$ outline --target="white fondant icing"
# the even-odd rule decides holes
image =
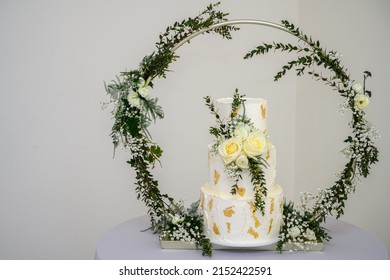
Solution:
[[[211,185],[207,184],[201,188],[201,195],[203,198],[203,209],[205,233],[210,239],[212,243],[227,246],[233,246],[252,247],[267,245],[277,241],[280,228],[282,221],[282,213],[280,206],[283,200],[283,191],[281,187],[275,184],[269,188],[265,204],[265,212],[263,216],[258,210],[253,213],[253,199],[237,197],[233,199],[229,196],[220,195],[214,193]],[[212,201],[213,208],[208,207],[210,201]],[[218,232],[213,231],[216,225]]]

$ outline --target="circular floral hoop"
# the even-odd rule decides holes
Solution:
[[[303,193],[299,205],[295,205],[291,202],[283,202],[283,223],[276,248],[281,251],[286,244],[291,244],[298,249],[307,249],[311,244],[326,241],[331,238],[325,229],[321,225],[329,215],[335,215],[337,219],[344,214],[345,202],[362,178],[369,176],[370,166],[378,161],[378,151],[373,142],[379,135],[374,126],[366,120],[365,108],[369,105],[370,91],[366,89],[366,80],[372,74],[365,70],[362,84],[351,79],[345,67],[341,66],[340,55],[336,52],[323,49],[319,41],[314,40],[287,21],[282,21],[282,25],[258,20],[226,20],[228,14],[215,10],[219,3],[209,6],[196,17],[184,20],[166,28],[165,32],[159,36],[159,40],[156,44],[157,50],[150,55],[144,57],[137,69],[121,72],[116,81],[106,85],[106,91],[110,96],[113,107],[112,115],[114,120],[111,135],[115,149],[120,143],[131,152],[131,157],[128,163],[134,168],[136,175],[135,189],[138,199],[142,200],[148,208],[152,230],[163,238],[193,243],[202,250],[203,255],[212,255],[212,246],[209,239],[203,233],[203,219],[198,210],[199,201],[193,203],[187,210],[182,203],[176,201],[167,194],[161,193],[158,187],[158,181],[153,177],[152,170],[156,163],[160,162],[163,150],[153,141],[148,129],[149,125],[158,118],[163,118],[164,114],[157,98],[150,96],[149,89],[153,87],[153,80],[157,78],[165,78],[170,64],[180,57],[174,52],[182,45],[198,35],[206,33],[216,33],[227,39],[232,39],[231,32],[239,30],[235,25],[240,24],[257,24],[272,27],[288,32],[299,39],[297,45],[281,43],[265,43],[248,52],[243,59],[249,59],[256,55],[262,55],[272,51],[297,52],[297,59],[287,62],[274,77],[276,82],[290,70],[295,69],[297,76],[307,74],[328,85],[338,92],[345,100],[340,106],[340,112],[351,111],[352,119],[349,124],[353,133],[345,139],[346,146],[342,151],[348,160],[344,168],[337,176],[337,180],[331,187],[319,190],[317,194]],[[317,69],[320,68],[325,69],[327,75]]]

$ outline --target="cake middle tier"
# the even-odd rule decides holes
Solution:
[[[214,154],[211,150],[211,144],[209,147],[208,165],[209,173],[209,185],[213,187],[213,192],[217,194],[230,195],[232,186],[235,184],[235,180],[229,177],[223,160],[219,154]],[[263,156],[268,165],[266,168],[264,166],[265,182],[266,180],[265,186],[268,190],[270,186],[272,186],[275,180],[276,174],[276,149],[274,145],[270,145],[268,152]],[[244,197],[253,198],[255,194],[251,180],[249,169],[244,169],[241,174],[241,178],[238,182],[238,186],[237,195]]]

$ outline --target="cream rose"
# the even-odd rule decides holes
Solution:
[[[354,103],[355,107],[359,109],[360,110],[364,110],[369,104],[369,99],[366,95],[362,94],[357,94],[354,99]]]
[[[244,143],[243,147],[244,151],[248,157],[254,158],[262,154],[266,151],[267,145],[267,140],[265,136],[262,132],[258,131],[249,134],[247,139]]]
[[[235,137],[237,137],[244,141],[246,140],[249,134],[249,127],[245,125],[241,125],[236,128],[233,133]]]
[[[245,169],[249,167],[249,161],[246,155],[242,153],[237,157],[236,162],[237,166],[238,166],[243,169]]]
[[[225,164],[228,164],[235,160],[240,154],[242,150],[242,140],[236,137],[234,137],[224,141],[223,143],[219,145],[218,150]]]
[[[134,106],[135,107],[140,108],[141,106],[140,98],[138,93],[134,92],[130,92],[127,97],[127,99],[130,105]]]

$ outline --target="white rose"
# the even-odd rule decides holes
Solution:
[[[316,239],[316,237],[314,231],[313,231],[309,229],[307,229],[305,235],[308,240],[315,241]]]
[[[234,131],[234,136],[239,138],[243,141],[245,141],[247,138],[249,134],[249,127],[245,125],[240,125],[242,126],[238,126]]]
[[[294,238],[298,237],[300,234],[301,233],[299,228],[297,226],[290,228],[288,231],[291,237]]]
[[[149,95],[149,91],[150,87],[141,87],[143,88],[139,88],[138,92],[140,96],[144,97],[145,98]]]
[[[176,214],[174,214],[176,215],[172,217],[172,222],[173,224],[177,224],[181,222],[182,222],[183,218],[180,216]]]
[[[248,157],[254,158],[262,154],[266,151],[267,145],[267,140],[264,134],[260,131],[256,131],[249,134],[245,142],[244,143],[243,148]]]
[[[359,109],[360,110],[364,110],[369,104],[369,99],[366,95],[362,94],[357,94],[354,99],[354,103],[355,107]]]
[[[234,137],[224,141],[223,143],[219,145],[218,150],[225,164],[228,164],[235,160],[240,154],[242,150],[242,144],[241,139],[237,138],[238,137]]]
[[[140,98],[138,93],[134,92],[130,92],[127,97],[127,99],[130,105],[134,106],[135,107],[140,108],[141,106]]]
[[[361,84],[359,83],[354,83],[352,86],[352,88],[356,93],[361,94],[363,93],[363,88]]]
[[[249,161],[246,155],[244,154],[240,154],[236,160],[236,163],[240,168],[245,169],[249,167]]]
[[[143,78],[140,78],[138,84],[138,94],[144,98],[146,98],[149,94],[149,90],[152,88],[148,86]]]

